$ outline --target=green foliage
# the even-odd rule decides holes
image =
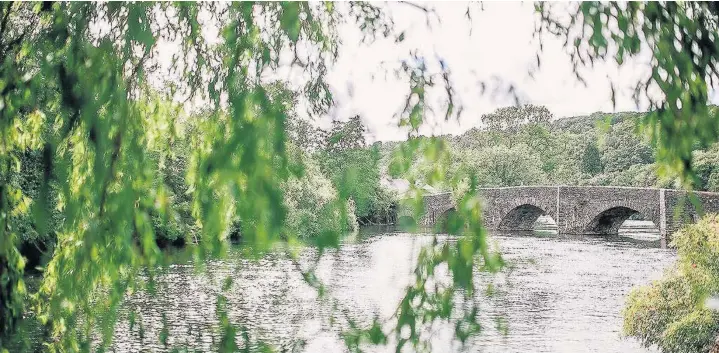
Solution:
[[[342,198],[353,200],[356,214],[361,223],[384,223],[388,221],[388,216],[395,203],[395,197],[380,185],[381,176],[379,163],[381,158],[380,152],[377,146],[366,147],[365,138],[366,130],[359,117],[355,116],[346,122],[334,121],[332,129],[326,133],[323,150],[318,151],[315,155],[321,165],[323,172],[328,175]]]
[[[360,149],[366,147],[365,135],[367,131],[359,116],[354,116],[346,122],[338,121],[333,121],[331,130],[326,133],[327,137],[323,147],[330,152],[337,152]]]
[[[300,156],[304,174],[300,177],[292,177],[283,184],[285,203],[288,212],[285,224],[288,234],[294,234],[298,237],[318,237],[324,232],[331,232],[338,235],[357,229],[357,223],[355,216],[356,211],[352,202],[345,202],[346,198],[338,198],[338,194],[331,181],[322,174],[318,164],[300,151],[296,151]]]
[[[476,174],[480,185],[487,186],[514,186],[540,184],[547,180],[542,169],[542,163],[538,155],[532,152],[527,145],[521,144],[510,148],[502,145],[491,148],[482,149],[477,151],[468,150],[460,155],[461,163],[472,172]]]
[[[44,349],[58,352],[104,350],[111,343],[120,305],[129,291],[155,291],[153,279],[167,258],[157,245],[163,241],[193,240],[193,259],[200,269],[208,258],[224,256],[230,234],[239,228],[246,255],[255,258],[281,245],[337,246],[341,234],[355,227],[355,204],[361,214],[387,208],[391,197],[379,190],[378,151],[365,148],[361,135],[332,132],[323,149],[343,154],[350,162],[340,168],[339,160],[327,162],[335,189],[308,155],[318,139],[302,132],[292,110],[301,97],[313,115],[325,114],[333,102],[325,77],[337,54],[336,24],[352,22],[367,36],[404,37],[394,33],[389,19],[373,4],[242,3],[6,3],[0,6],[0,303],[0,344],[7,336],[28,334],[17,327],[19,317],[31,316],[38,324]],[[397,327],[380,333],[375,325],[359,336],[381,345],[391,333],[399,336],[410,321],[414,333],[397,344],[419,347],[427,340],[426,329],[436,320],[458,318],[458,338],[477,331],[476,306],[451,306],[455,286],[471,293],[473,272],[481,263],[495,271],[501,264],[487,252],[478,204],[464,206],[459,243],[443,245],[442,256],[423,256],[418,265],[416,286],[408,290],[408,299],[398,311]],[[435,84],[426,66],[405,64],[401,69],[411,88],[401,123],[417,134],[426,113],[424,88]],[[23,278],[26,263],[17,249],[21,238],[55,239],[57,244],[38,287],[28,291]],[[218,295],[219,351],[233,351],[248,339],[248,333],[235,325],[227,315],[222,295]],[[287,53],[293,55],[291,67],[302,68],[304,81],[289,90],[264,78],[284,66]],[[422,284],[433,282],[435,269],[449,265],[454,281],[433,293]],[[203,111],[189,117],[179,114],[181,105],[170,103],[185,99],[203,104]],[[160,60],[160,42],[179,45],[167,69]],[[436,162],[440,144],[426,144],[423,149],[407,148],[409,154],[424,153]],[[327,294],[310,269],[300,269],[306,281],[323,296]],[[159,75],[170,78],[160,94],[153,88]],[[162,331],[161,341],[169,343],[169,331]],[[439,73],[449,87],[449,72]],[[30,161],[21,159],[26,152],[34,156]],[[426,254],[440,250],[436,243]],[[453,116],[451,103],[446,116]]]
[[[361,148],[348,150],[332,152],[327,151],[319,153],[318,158],[324,171],[331,179],[336,188],[343,197],[354,200],[358,216],[363,217],[369,216],[374,209],[374,203],[378,198],[380,177],[378,164],[379,160],[379,154],[375,149]]]
[[[663,278],[647,286],[634,289],[630,294],[624,313],[624,330],[626,334],[638,338],[646,347],[655,345],[665,352],[708,352],[714,344],[719,331],[719,314],[705,306],[707,298],[719,292],[719,215],[705,217],[696,224],[688,226],[676,234],[673,243],[677,248],[679,259],[675,267],[669,269]]]
[[[643,143],[636,134],[634,125],[637,121],[627,121],[609,126],[609,130],[605,133],[602,145],[602,161],[605,171],[610,172],[615,172],[625,170],[633,165],[650,164],[654,162],[653,157],[653,152],[649,145]]]
[[[272,104],[257,74],[279,63],[279,53],[293,47],[300,37],[332,56],[335,38],[317,16],[332,16],[331,9],[303,4],[233,4],[229,5],[177,3],[113,4],[10,4],[0,6],[0,115],[1,119],[0,188],[0,254],[3,334],[13,332],[14,322],[24,310],[31,310],[48,332],[48,350],[88,351],[92,340],[105,347],[112,336],[116,311],[128,289],[145,286],[137,276],[139,270],[153,271],[164,259],[155,242],[159,235],[174,239],[185,232],[177,229],[173,199],[187,205],[201,239],[195,258],[221,255],[226,245],[225,233],[233,215],[253,224],[242,233],[260,254],[281,236],[285,214],[281,186],[290,174],[285,151],[284,136],[285,107]],[[165,172],[165,163],[173,160],[171,148],[179,118],[147,88],[146,74],[152,70],[159,40],[173,39],[179,34],[181,49],[174,58],[170,71],[181,74],[178,87],[188,95],[202,95],[214,109],[198,125],[190,143],[192,152],[184,172]],[[24,264],[17,250],[19,221],[8,214],[29,214],[39,237],[45,237],[52,225],[57,236],[57,248],[46,268],[40,289],[28,297],[22,279]],[[22,189],[7,180],[22,169],[17,156],[29,148],[42,151],[42,179],[29,207]],[[198,19],[201,9],[215,14],[222,46],[213,47],[201,36]],[[308,83],[313,107],[327,106],[326,87],[317,73]],[[59,210],[63,222],[57,226],[49,224],[51,210]],[[57,187],[57,208],[50,203],[52,187]],[[308,70],[323,71],[325,62],[315,62]],[[187,179],[186,187],[166,175]],[[269,20],[265,24],[255,14]]]
[[[348,132],[333,130],[323,148],[346,155],[348,163],[341,165],[339,160],[320,161],[335,185],[336,195],[310,161],[294,157],[286,127],[293,121],[292,105],[301,97],[313,115],[325,114],[334,102],[325,77],[337,56],[339,23],[355,24],[368,40],[380,36],[402,41],[406,33],[395,33],[392,22],[378,7],[367,3],[57,3],[1,3],[0,8],[0,308],[0,337],[13,334],[27,312],[40,324],[45,350],[59,352],[105,350],[111,341],[119,307],[128,292],[153,289],[153,277],[166,258],[158,247],[158,237],[194,237],[193,260],[201,267],[209,257],[224,256],[232,226],[238,223],[248,256],[257,257],[281,245],[313,244],[321,248],[338,245],[340,233],[353,225],[352,201],[360,214],[381,207],[362,197],[366,191],[377,200],[386,200],[376,189],[378,152],[366,149],[354,122]],[[408,84],[405,105],[398,118],[400,126],[409,128],[408,140],[398,146],[387,169],[393,175],[409,174],[413,162],[421,159],[424,166],[416,177],[433,185],[443,180],[464,180],[468,186],[449,231],[460,236],[456,242],[435,242],[421,251],[412,282],[395,312],[396,326],[381,330],[378,325],[349,332],[347,342],[383,343],[393,336],[399,351],[410,344],[415,351],[427,347],[435,320],[453,320],[455,337],[463,341],[480,331],[478,305],[472,298],[474,271],[499,271],[503,261],[488,247],[476,194],[479,176],[492,183],[541,182],[556,171],[569,181],[585,145],[575,144],[565,152],[575,158],[563,164],[563,156],[552,155],[553,143],[543,129],[525,130],[528,136],[544,136],[538,146],[520,141],[480,155],[501,164],[506,157],[532,168],[524,175],[508,169],[498,175],[481,175],[475,167],[448,179],[449,145],[439,138],[417,138],[437,96],[430,90],[444,84],[447,120],[458,115],[449,67],[441,60],[438,70],[428,70],[430,57],[414,50],[401,64],[397,75]],[[715,77],[713,32],[716,28],[716,7],[701,3],[600,4],[583,2],[571,20],[579,19],[595,30],[593,36],[576,41],[578,61],[603,57],[611,39],[618,48],[617,60],[642,52],[641,39],[647,40],[654,67],[651,79],[665,96],[652,102],[653,112],[642,119],[655,146],[658,159],[692,182],[691,159],[695,146],[706,147],[717,140],[717,111],[707,108],[707,80]],[[17,248],[22,238],[33,231],[36,239],[56,238],[56,246],[37,289],[27,290],[23,277],[26,263]],[[221,293],[216,312],[221,328],[220,351],[235,351],[248,336],[228,318]],[[551,119],[541,109],[522,116],[502,115],[494,120],[502,130],[531,129]],[[283,69],[289,55],[292,68],[304,72],[290,91],[265,79]],[[186,125],[172,101],[184,100],[202,103],[205,110]],[[160,68],[160,43],[179,45],[168,68]],[[300,271],[309,285],[326,295],[311,269]],[[302,141],[300,132],[294,137],[300,150],[312,151],[315,137]],[[422,209],[421,190],[412,189],[410,201],[418,212]],[[152,87],[157,76],[170,78],[159,95]],[[438,269],[449,270],[450,283],[436,283]],[[600,13],[617,20],[618,26],[603,27]],[[542,9],[544,27],[559,28]],[[560,143],[582,140],[577,136],[566,136]],[[526,155],[533,150],[541,151],[539,158]],[[28,152],[38,162],[22,160]],[[501,141],[506,132],[491,137]],[[558,32],[566,36],[583,31]],[[603,28],[613,33],[605,39]],[[638,86],[640,94],[651,88]]]
[[[632,165],[625,169],[613,172],[607,172],[599,174],[588,180],[582,180],[583,185],[616,186],[651,187],[662,187],[671,188],[675,187],[670,181],[664,180],[657,177],[657,172],[656,165],[652,164],[639,164]]]
[[[645,117],[643,113],[624,113],[608,114],[596,113],[590,116],[565,118],[542,124],[526,124],[513,129],[497,131],[472,129],[459,136],[444,137],[449,151],[447,178],[431,185],[444,189],[456,189],[455,181],[472,173],[476,175],[479,186],[555,185],[591,185],[606,186],[675,187],[674,178],[660,176],[658,164],[654,160],[655,150],[636,134],[636,123]],[[698,189],[705,190],[711,185],[714,153],[710,150],[695,150],[698,175],[708,182],[696,185]],[[429,182],[421,177],[436,166],[425,162],[420,157],[410,163],[408,173],[402,176],[421,184]],[[383,144],[382,149],[393,148],[393,143]]]
[[[541,41],[543,33],[549,33],[560,38],[569,51],[574,71],[581,82],[586,68],[590,68],[598,61],[613,60],[619,65],[636,65],[637,61],[645,62],[650,57],[651,69],[648,74],[637,76],[636,81],[632,82],[634,91],[633,97],[637,105],[647,105],[650,112],[642,118],[639,125],[650,137],[652,144],[657,147],[656,158],[671,176],[679,176],[684,186],[690,187],[696,184],[696,175],[692,167],[692,153],[696,145],[706,148],[719,139],[719,111],[709,106],[709,88],[719,77],[716,60],[718,55],[715,33],[719,25],[719,8],[712,3],[698,2],[636,2],[632,3],[612,2],[584,2],[570,5],[568,17],[565,9],[559,11],[552,3],[538,3],[536,7],[541,17],[537,38]],[[616,87],[612,85],[612,102],[616,100]]]
[[[712,147],[706,150],[702,150],[694,151],[693,158],[693,168],[698,178],[697,187],[698,189],[712,191],[719,191],[719,145],[715,144]]]
[[[498,109],[491,113],[482,115],[481,120],[489,129],[496,130],[516,130],[525,125],[530,124],[543,124],[552,120],[553,116],[551,112],[544,106],[528,105],[517,106],[511,106]]]
[[[587,145],[584,151],[581,162],[582,162],[582,171],[589,175],[593,176],[603,171],[600,152],[595,143],[591,143]]]

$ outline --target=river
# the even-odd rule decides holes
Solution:
[[[491,296],[480,295],[483,323],[503,322],[507,331],[490,324],[464,349],[471,352],[648,352],[635,341],[621,338],[621,311],[627,294],[633,286],[645,284],[659,277],[664,269],[672,264],[676,256],[675,251],[660,248],[655,231],[647,229],[647,222],[628,221],[620,237],[560,236],[550,228],[523,234],[492,234],[510,267],[499,275],[478,274],[477,281],[483,285],[493,283],[496,293]],[[116,352],[167,351],[158,339],[165,322],[168,329],[168,346],[187,346],[204,351],[212,350],[214,339],[216,296],[225,277],[232,277],[234,285],[226,292],[231,322],[242,324],[255,337],[282,349],[304,352],[339,352],[344,350],[337,326],[330,326],[331,301],[317,299],[317,293],[306,284],[292,262],[277,253],[257,260],[241,260],[234,248],[227,260],[208,262],[207,272],[197,273],[189,263],[181,262],[168,267],[158,279],[158,296],[135,294],[128,299],[123,311],[136,310],[140,315],[144,333],[137,326],[131,331],[126,321],[118,326],[113,347]],[[339,249],[328,252],[318,261],[317,274],[348,316],[360,322],[367,322],[377,314],[381,319],[391,316],[409,280],[418,249],[432,240],[432,235],[409,234],[386,228],[364,230],[358,237],[343,242]],[[433,343],[433,351],[448,352],[463,348],[449,341],[445,330],[440,329]],[[312,263],[313,250],[307,249],[300,264],[306,266]],[[369,351],[394,351],[387,348],[374,348]],[[440,241],[453,241],[450,237],[440,235]]]

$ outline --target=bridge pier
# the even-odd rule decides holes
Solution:
[[[556,223],[560,234],[617,234],[619,228],[624,221],[637,214],[642,215],[644,219],[652,221],[659,229],[663,240],[668,243],[671,235],[685,224],[696,221],[702,214],[719,212],[719,193],[701,192],[688,192],[680,190],[623,187],[535,186],[522,187],[484,188],[479,190],[483,211],[484,222],[486,227],[493,230],[531,230],[536,219],[543,215],[549,215]],[[431,226],[441,221],[447,211],[456,208],[449,192],[425,196],[425,213],[417,223],[426,226]]]

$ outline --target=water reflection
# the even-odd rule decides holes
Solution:
[[[158,296],[135,293],[129,297],[123,311],[127,315],[134,310],[140,317],[132,330],[126,319],[118,328],[113,349],[118,352],[151,352],[168,350],[159,339],[165,321],[168,327],[167,347],[179,345],[210,352],[216,345],[218,320],[215,315],[216,299],[225,277],[230,276],[235,284],[227,294],[230,320],[246,328],[255,337],[271,343],[277,348],[288,351],[325,352],[344,351],[337,333],[342,327],[345,315],[360,322],[368,322],[376,315],[384,319],[392,315],[407,283],[419,249],[432,240],[432,236],[400,233],[389,229],[371,229],[322,256],[316,272],[336,301],[319,299],[315,291],[304,282],[296,266],[310,266],[315,253],[309,248],[298,265],[281,254],[270,254],[257,261],[242,260],[231,254],[229,260],[208,263],[206,272],[198,273],[189,264],[179,263],[167,268],[159,279]],[[506,352],[645,352],[636,342],[620,339],[621,309],[630,287],[659,277],[663,269],[675,260],[673,251],[659,248],[657,241],[642,235],[646,230],[642,223],[628,227],[640,236],[611,237],[560,236],[547,230],[528,234],[496,234],[492,237],[510,264],[506,271],[495,276],[480,273],[477,278],[482,286],[492,285],[495,294],[491,296],[479,295],[475,299],[482,306],[482,316],[486,323],[506,322],[507,332],[493,324],[486,325],[482,334],[467,346],[467,351]],[[447,328],[440,329],[433,348],[440,352],[456,351],[459,347],[449,341]],[[370,351],[394,351],[379,347]],[[338,310],[332,310],[335,303],[342,303]]]

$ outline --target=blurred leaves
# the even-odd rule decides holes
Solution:
[[[38,320],[49,351],[76,351],[105,350],[111,343],[120,305],[129,291],[157,292],[154,279],[168,258],[157,244],[195,242],[193,259],[200,270],[209,258],[225,256],[229,236],[240,236],[245,256],[256,258],[282,244],[311,244],[322,248],[338,246],[341,235],[355,227],[355,207],[361,215],[388,207],[392,197],[379,196],[378,153],[359,142],[364,130],[337,128],[323,146],[353,163],[340,164],[328,157],[319,167],[309,156],[308,141],[287,135],[298,97],[308,101],[312,115],[325,114],[334,102],[325,77],[338,52],[337,25],[349,20],[358,25],[367,38],[395,36],[391,20],[376,6],[365,3],[336,4],[271,3],[10,3],[0,6],[0,297],[2,308],[2,335],[14,333],[17,319],[30,311]],[[476,207],[461,214],[474,217],[466,240],[436,256],[423,258],[417,273],[422,284],[433,278],[434,268],[450,263],[456,284],[469,291],[484,237]],[[38,289],[28,294],[23,283],[24,261],[16,248],[28,229],[55,244]],[[428,299],[429,308],[400,312],[399,329],[416,319],[424,323],[451,317],[454,283],[436,292],[426,293],[423,285],[407,291],[411,296]],[[426,115],[425,91],[436,79],[423,66],[407,65],[411,94],[404,120],[416,131]],[[219,294],[216,309],[222,335],[218,351],[269,350],[268,345],[248,345],[249,332],[229,319],[226,299]],[[303,83],[288,89],[263,77],[281,68],[285,54],[292,53],[291,67],[303,70]],[[356,327],[357,335],[372,344],[387,344],[388,330],[376,322],[368,328]],[[429,160],[442,160],[442,143],[437,141],[408,152],[426,153]],[[166,43],[175,43],[180,50],[171,53],[170,68],[163,67],[160,57]],[[187,115],[179,101],[202,101],[204,111]],[[33,187],[20,188],[11,176],[23,169]],[[159,339],[169,349],[173,341],[166,323]],[[311,270],[301,270],[318,291],[324,292]],[[157,76],[168,77],[159,93],[155,88]],[[438,84],[451,84],[446,66]],[[432,181],[443,179],[443,168],[431,174]],[[416,330],[411,337],[416,344],[422,335]],[[326,168],[332,183],[322,175],[319,168]],[[450,102],[448,114],[457,108]]]

